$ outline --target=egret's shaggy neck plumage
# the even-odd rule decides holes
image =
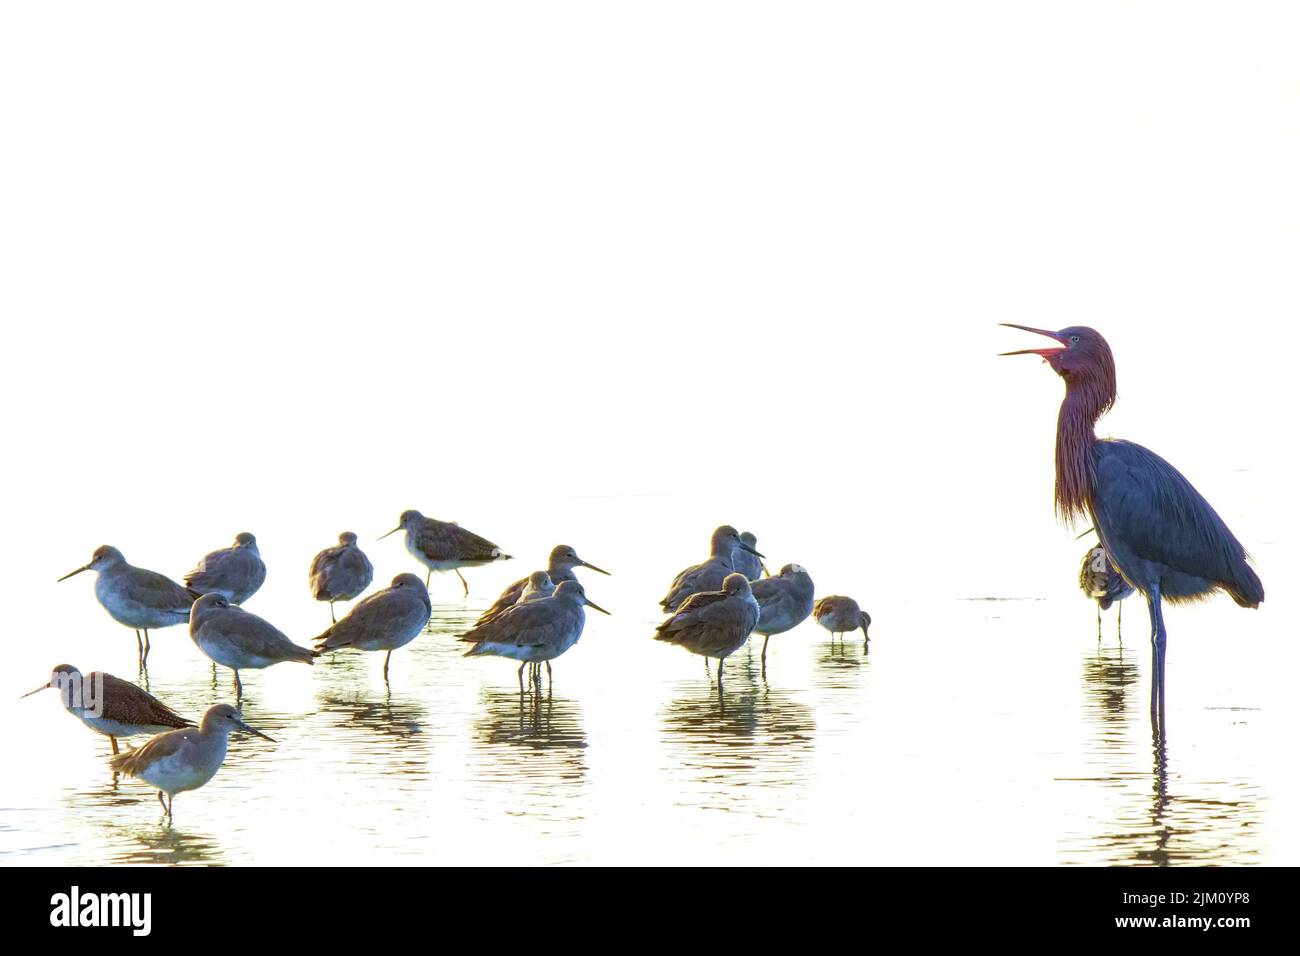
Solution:
[[[1064,521],[1088,517],[1095,480],[1095,467],[1093,448],[1096,441],[1095,424],[1112,406],[1116,397],[1114,366],[1093,369],[1097,374],[1065,375],[1066,393],[1058,415],[1055,462],[1056,467],[1055,506],[1057,514]]]

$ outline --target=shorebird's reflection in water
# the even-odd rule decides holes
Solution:
[[[434,601],[430,619],[426,628],[427,633],[455,635],[468,631],[487,607],[479,602],[468,603],[440,604]]]
[[[122,847],[114,853],[113,862],[118,864],[139,865],[163,864],[176,865],[225,865],[221,845],[210,835],[187,832],[182,826],[159,822],[110,829],[109,838]]]
[[[1122,646],[1100,647],[1084,654],[1082,664],[1085,695],[1085,720],[1096,732],[1097,746],[1104,748],[1127,747],[1127,719],[1134,686],[1138,679],[1138,666],[1134,660],[1126,660]]]
[[[815,650],[814,680],[816,688],[834,691],[855,690],[861,687],[869,673],[872,661],[868,651],[862,642],[837,642],[826,642]]]

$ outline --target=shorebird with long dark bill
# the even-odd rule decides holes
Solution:
[[[393,578],[389,588],[374,593],[353,607],[349,613],[315,639],[317,652],[325,653],[347,647],[368,651],[386,651],[382,676],[387,683],[391,652],[408,644],[423,631],[432,614],[432,606],[426,586],[415,574],[403,573]]]
[[[740,533],[740,540],[743,546],[751,550],[739,549],[734,550],[732,558],[735,571],[745,574],[752,583],[767,575],[767,569],[762,559],[757,552],[757,538],[752,532],[745,531]]]
[[[1084,594],[1096,602],[1097,614],[1098,642],[1101,642],[1102,632],[1101,615],[1113,604],[1118,604],[1117,617],[1117,630],[1122,641],[1122,601],[1134,593],[1134,588],[1126,581],[1110,561],[1103,546],[1097,545],[1084,554],[1079,573],[1079,585]]]
[[[658,625],[655,639],[680,646],[695,654],[718,659],[717,685],[720,697],[723,689],[723,667],[725,658],[743,646],[759,621],[760,609],[745,574],[734,572],[726,576],[719,591],[701,592],[689,595],[671,618]]]
[[[584,567],[603,575],[610,575],[608,572],[580,558],[574,549],[567,545],[557,545],[550,552],[547,569],[542,573],[551,584],[551,591],[562,582],[568,580],[577,580],[575,568]],[[504,590],[493,605],[481,615],[476,624],[482,624],[487,622],[518,602],[538,572],[534,572],[529,578],[522,578],[514,582]]]
[[[606,610],[588,599],[581,583],[575,580],[567,580],[560,583],[550,597],[532,602],[516,604],[488,622],[476,625],[469,631],[459,636],[459,640],[475,644],[466,652],[466,656],[487,655],[502,656],[521,662],[518,673],[520,690],[522,695],[524,667],[531,664],[533,668],[531,680],[540,683],[540,664],[545,662],[549,687],[552,674],[550,662],[564,653],[580,639],[585,625],[585,607],[607,614]]]
[[[368,558],[357,545],[357,534],[345,531],[339,535],[337,546],[324,549],[315,556],[310,567],[310,584],[313,596],[316,600],[329,602],[332,622],[337,623],[333,606],[336,601],[350,601],[360,596],[373,580],[373,566]]]
[[[149,650],[149,630],[185,623],[189,620],[190,608],[198,595],[162,574],[128,564],[120,550],[104,544],[95,550],[89,563],[59,578],[60,582],[88,570],[96,571],[95,594],[98,601],[115,621],[135,630],[137,639],[138,663],[141,668],[146,667]]]
[[[399,531],[405,531],[405,547],[414,557],[428,568],[425,585],[427,590],[433,571],[455,570],[463,585],[464,593],[468,597],[468,585],[459,568],[479,566],[501,560],[510,560],[512,556],[503,552],[501,548],[490,541],[451,522],[447,522],[427,517],[415,510],[407,510],[400,516],[398,526],[380,537],[381,539]]]
[[[736,570],[733,557],[736,551],[751,553],[761,559],[763,555],[749,545],[745,544],[734,527],[724,524],[715,529],[711,536],[710,557],[702,563],[686,568],[677,575],[660,605],[667,612],[675,612],[692,593],[718,591],[727,576]]]
[[[185,576],[185,585],[200,594],[215,593],[223,595],[231,604],[241,605],[261,587],[266,577],[266,567],[261,558],[254,534],[242,532],[237,535],[231,547],[210,552],[203,557],[195,568]]]
[[[861,628],[864,635],[863,647],[865,652],[869,642],[868,630],[871,623],[870,615],[863,611],[855,600],[849,597],[840,595],[833,595],[819,599],[814,606],[813,615],[818,624],[831,633],[833,646],[835,637],[839,635],[842,643],[844,633]]]
[[[237,606],[221,593],[210,593],[200,597],[193,606],[190,621],[190,636],[201,652],[215,663],[231,669],[234,674],[237,701],[242,699],[241,669],[261,669],[283,662],[312,663],[318,652],[295,644],[282,632],[264,619]]]
[[[1152,678],[1151,715],[1153,731],[1164,735],[1164,682],[1167,633],[1163,617],[1163,602],[1191,602],[1223,590],[1241,607],[1256,608],[1264,599],[1264,589],[1244,547],[1209,503],[1180,472],[1157,454],[1130,441],[1097,438],[1095,424],[1113,405],[1117,396],[1116,368],[1109,344],[1095,329],[1078,325],[1055,331],[1003,323],[1054,340],[1054,347],[1018,350],[1004,355],[1032,354],[1041,357],[1064,381],[1065,395],[1059,410],[1055,449],[1055,501],[1057,516],[1064,521],[1089,518],[1112,564],[1147,599],[1152,633]]]
[[[274,743],[272,738],[244,722],[235,707],[220,703],[207,711],[199,727],[175,730],[155,736],[138,748],[110,758],[110,764],[114,770],[145,781],[158,790],[158,798],[168,818],[172,818],[172,801],[175,794],[196,789],[203,786],[213,778],[223,762],[227,752],[229,734],[236,731],[244,731]]]
[[[117,738],[160,733],[175,729],[194,726],[193,722],[178,715],[155,697],[136,685],[104,672],[95,671],[84,675],[74,666],[60,663],[53,668],[49,681],[22,697],[32,696],[46,689],[58,690],[62,707],[90,729],[109,738],[113,754],[119,753]]]
[[[782,567],[778,575],[752,582],[751,589],[759,605],[761,614],[754,631],[764,636],[761,658],[762,671],[765,675],[766,652],[770,636],[791,630],[811,615],[814,603],[814,584],[808,572],[799,564],[788,564]]]

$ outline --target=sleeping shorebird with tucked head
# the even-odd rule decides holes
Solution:
[[[542,573],[551,584],[550,591],[565,580],[577,580],[575,568],[584,567],[607,576],[608,572],[580,558],[572,547],[565,545],[557,545],[550,553],[546,572],[536,572],[528,578],[519,579],[506,588],[490,608],[482,614],[476,623],[481,624],[497,616],[520,600],[529,586],[531,579]]]
[[[57,689],[63,708],[89,728],[110,738],[113,755],[119,752],[117,738],[159,733],[174,729],[193,726],[192,722],[181,717],[146,691],[134,684],[98,670],[85,675],[69,663],[54,666],[49,682],[22,696],[30,696],[46,689]]]
[[[389,588],[376,592],[359,603],[343,618],[316,638],[316,651],[324,653],[347,647],[368,651],[387,651],[382,674],[387,682],[391,652],[406,645],[422,632],[431,617],[432,607],[426,586],[414,574],[402,573],[393,578]]]
[[[735,571],[744,574],[753,583],[768,574],[762,559],[755,550],[757,546],[756,536],[751,532],[746,531],[740,534],[740,542],[750,550],[739,548],[734,551],[732,558]]]
[[[240,532],[231,547],[210,552],[203,557],[195,568],[186,575],[185,582],[190,589],[202,594],[215,593],[223,595],[231,604],[241,605],[258,590],[265,581],[266,567],[261,558],[254,535],[247,532]]]
[[[715,529],[711,537],[710,556],[705,562],[686,568],[677,575],[660,605],[667,613],[675,612],[692,593],[716,591],[720,589],[725,578],[735,570],[733,556],[736,551],[751,553],[761,559],[763,555],[742,541],[739,534],[733,526],[723,525]]]
[[[209,593],[199,598],[193,606],[190,622],[190,636],[201,652],[215,663],[233,669],[238,702],[242,697],[241,669],[260,669],[284,662],[312,663],[318,652],[295,644],[282,632],[262,618],[234,605],[222,593]]]
[[[110,764],[114,770],[143,780],[157,788],[159,800],[169,820],[172,815],[172,801],[175,794],[196,789],[210,781],[223,763],[227,750],[229,734],[239,729],[275,743],[272,738],[243,722],[237,709],[227,704],[219,704],[209,709],[198,728],[179,729],[155,736],[140,747],[110,758]]]
[[[760,609],[747,578],[742,573],[734,572],[726,576],[719,591],[701,592],[688,596],[674,615],[657,627],[656,639],[681,646],[698,655],[718,659],[717,685],[721,696],[723,683],[722,678],[725,658],[743,646],[759,621]]]
[[[468,585],[459,569],[463,567],[479,566],[500,560],[510,560],[512,556],[504,553],[500,547],[480,536],[462,528],[458,524],[426,517],[414,509],[402,513],[397,527],[382,535],[381,539],[399,531],[405,531],[405,547],[419,561],[429,569],[425,584],[427,589],[433,571],[455,570],[463,585],[465,595],[468,596]]]
[[[526,665],[533,664],[535,678],[540,684],[540,663],[546,663],[548,683],[552,675],[550,662],[564,653],[579,640],[585,625],[585,606],[606,614],[610,613],[587,599],[582,584],[574,579],[559,583],[551,597],[512,606],[496,617],[459,636],[459,640],[475,644],[466,652],[466,656],[491,655],[506,657],[521,662],[518,674],[521,695],[523,691],[523,670]]]
[[[1104,547],[1096,546],[1085,554],[1079,571],[1079,586],[1086,596],[1096,600],[1097,610],[1098,642],[1101,640],[1101,613],[1114,604],[1119,603],[1117,615],[1117,630],[1122,627],[1122,601],[1134,593],[1134,589],[1119,573],[1109,559]]]
[[[552,596],[557,587],[547,571],[534,571],[527,580],[527,584],[515,603],[531,603],[538,600],[543,600]],[[475,623],[485,623],[484,617]],[[502,611],[506,610],[503,606]]]
[[[317,601],[329,601],[332,621],[337,623],[333,606],[336,601],[350,601],[361,595],[373,580],[373,566],[367,557],[356,544],[357,534],[345,531],[339,535],[337,546],[324,549],[315,556],[310,567],[310,584],[313,596]]]
[[[765,578],[752,583],[752,592],[759,605],[761,613],[755,632],[764,635],[764,640],[761,658],[764,673],[767,646],[770,636],[791,630],[810,616],[813,610],[814,600],[814,584],[808,572],[798,564],[784,565],[777,576]]]
[[[96,572],[95,594],[98,601],[115,621],[136,630],[139,666],[145,667],[149,651],[149,630],[184,623],[189,620],[190,607],[198,595],[162,574],[129,565],[118,549],[105,545],[96,549],[90,562],[58,579],[62,581],[89,569]]]
[[[861,628],[864,635],[864,651],[869,641],[868,631],[871,621],[870,615],[863,611],[854,599],[839,594],[818,599],[813,610],[813,615],[819,625],[831,632],[833,645],[836,634],[841,636],[847,632]]]

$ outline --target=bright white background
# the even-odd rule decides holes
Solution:
[[[1259,617],[1274,633],[1295,616],[1284,562],[1300,528],[1294,496],[1300,240],[1300,9],[1286,2],[693,3],[9,3],[0,14],[0,283],[6,547],[1,556],[13,642],[41,629],[105,627],[87,582],[52,585],[105,541],[174,576],[245,527],[288,563],[302,564],[345,526],[371,539],[408,506],[464,523],[529,556],[563,537],[567,496],[636,495],[661,540],[626,540],[614,521],[588,551],[600,565],[661,569],[644,587],[645,609],[718,519],[751,525],[793,548],[801,519],[852,545],[879,595],[1070,593],[1079,546],[1051,520],[1052,432],[1061,386],[1036,360],[995,357],[1035,342],[995,323],[1098,327],[1117,354],[1121,401],[1100,430],[1151,445],[1191,476],[1257,556],[1270,596]],[[298,567],[267,584],[301,599]],[[764,499],[780,500],[781,527],[763,526]],[[404,568],[398,548],[382,553],[381,576]]]

